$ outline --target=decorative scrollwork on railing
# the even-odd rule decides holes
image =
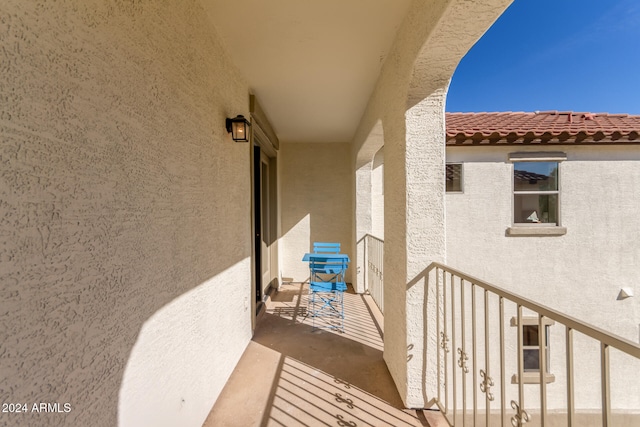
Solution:
[[[449,339],[447,335],[443,332],[440,332],[441,339],[440,346],[444,351],[446,353],[448,353],[450,350],[448,346]]]
[[[513,427],[520,427],[524,424],[530,421],[530,416],[527,411],[522,408],[520,408],[519,404],[512,400],[511,403],[511,407],[516,410],[516,414],[511,418],[511,423]]]
[[[458,362],[458,366],[462,369],[464,373],[468,373],[469,371],[468,366],[467,368],[466,362],[468,359],[468,355],[460,348],[458,348],[457,351],[460,356]]]
[[[337,377],[334,377],[334,381],[336,384],[340,384],[344,386],[346,389],[350,389],[351,387],[349,383],[348,382],[341,379]]]
[[[381,269],[376,264],[371,261],[368,261],[369,270],[381,279],[382,279],[383,275],[383,273]]]
[[[494,396],[492,392],[490,391],[492,386],[494,386],[494,384],[493,379],[489,376],[487,374],[484,370],[480,370],[480,375],[483,379],[480,385],[480,390],[487,395],[487,397],[489,401],[493,401],[494,400]]]
[[[350,409],[354,409],[353,400],[348,398],[342,397],[343,396],[339,393],[335,393],[337,403],[346,403],[347,407]]]
[[[355,427],[358,425],[353,421],[351,421],[345,420],[344,416],[343,416],[339,414],[335,416],[338,420],[337,424],[342,427]]]

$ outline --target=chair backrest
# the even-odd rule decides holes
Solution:
[[[340,243],[320,242],[314,242],[314,253],[340,253]]]

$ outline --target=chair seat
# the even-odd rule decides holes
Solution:
[[[312,292],[323,292],[336,291],[343,292],[347,289],[346,282],[329,282],[311,281],[310,284],[310,288]]]
[[[343,272],[344,268],[340,265],[331,266],[329,265],[325,265],[321,266],[314,266],[310,267],[310,271],[313,273],[328,274],[338,274]]]

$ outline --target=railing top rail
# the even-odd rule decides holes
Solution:
[[[468,282],[472,283],[497,295],[538,313],[543,316],[565,325],[572,329],[637,358],[640,358],[640,345],[624,338],[601,329],[595,326],[586,323],[548,307],[542,305],[523,297],[517,295],[443,264],[434,261],[427,270],[437,268],[455,275]]]
[[[363,239],[368,237],[369,238],[376,240],[382,243],[384,243],[384,239],[382,239],[380,238],[367,233],[363,237]]]

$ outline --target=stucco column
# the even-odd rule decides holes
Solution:
[[[445,137],[444,108],[446,91],[445,87],[434,92],[404,113],[404,121],[399,117],[385,128],[385,208],[385,257],[384,261],[385,281],[385,344],[384,357],[406,406],[412,408],[422,408],[434,396],[429,396],[425,388],[425,382],[435,382],[436,376],[427,371],[427,363],[423,356],[425,347],[435,345],[436,339],[423,333],[432,320],[424,315],[429,296],[425,293],[426,281],[425,269],[432,261],[444,261],[445,251],[444,167],[445,161]]]
[[[355,196],[356,206],[355,212],[356,218],[356,260],[356,282],[355,291],[358,293],[364,293],[366,289],[365,276],[366,278],[365,251],[365,244],[364,240],[366,235],[371,233],[372,222],[371,209],[371,163],[370,161],[356,171],[356,192]]]

